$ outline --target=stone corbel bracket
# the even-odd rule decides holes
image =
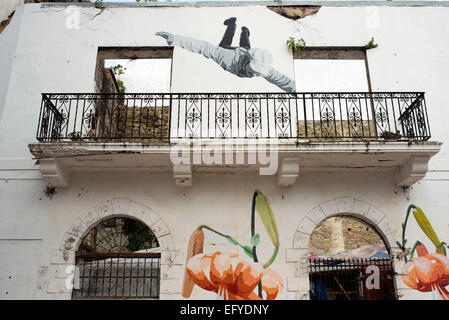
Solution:
[[[401,166],[399,172],[398,177],[397,184],[402,187],[409,187],[418,181],[425,177],[428,170],[428,163],[430,159],[430,156],[411,156],[405,164]]]
[[[192,172],[191,165],[187,164],[181,164],[177,165],[173,165],[173,176],[175,180],[176,185],[182,187],[191,187],[192,185]]]
[[[70,170],[60,163],[57,159],[53,158],[48,158],[39,160],[40,170],[43,177],[46,181],[54,187],[67,187],[70,182]]]
[[[291,186],[295,184],[299,174],[299,159],[297,158],[283,158],[280,163],[278,171],[278,186],[283,187]]]

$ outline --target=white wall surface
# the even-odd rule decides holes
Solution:
[[[281,238],[281,250],[273,268],[285,278],[295,277],[295,266],[286,262],[286,249],[292,248],[295,231],[307,212],[322,203],[339,197],[350,197],[371,204],[391,220],[395,228],[399,230],[409,203],[422,207],[441,239],[447,241],[449,233],[449,165],[447,120],[449,111],[446,107],[449,60],[447,35],[449,31],[449,8],[412,8],[380,7],[369,10],[364,7],[323,7],[317,14],[295,22],[282,17],[262,6],[212,8],[107,8],[101,11],[92,7],[80,7],[80,29],[68,29],[65,24],[68,14],[60,7],[43,7],[39,4],[27,4],[20,27],[10,25],[17,38],[0,36],[0,55],[14,58],[13,66],[1,64],[2,70],[11,69],[9,82],[0,82],[0,89],[6,92],[3,115],[0,120],[0,239],[11,241],[34,239],[41,241],[38,265],[29,264],[23,274],[36,274],[35,292],[25,285],[17,284],[16,294],[25,297],[48,298],[70,298],[68,294],[49,294],[49,280],[53,278],[50,266],[52,254],[60,248],[64,235],[75,221],[91,208],[115,197],[125,198],[150,206],[161,218],[173,234],[175,249],[184,252],[191,233],[198,224],[208,224],[245,241],[249,240],[249,218],[252,192],[257,188],[266,194],[276,215]],[[250,29],[252,46],[268,49],[274,57],[274,67],[289,76],[294,77],[293,57],[284,43],[291,36],[304,38],[309,46],[362,46],[373,36],[380,47],[367,51],[373,91],[425,91],[433,140],[444,142],[443,149],[431,162],[428,176],[407,191],[395,187],[392,174],[375,172],[313,173],[301,174],[294,187],[279,189],[275,176],[259,176],[255,174],[195,174],[192,189],[180,189],[175,186],[171,173],[148,175],[74,174],[70,187],[57,189],[52,199],[44,194],[46,186],[28,150],[28,143],[34,142],[42,92],[93,92],[97,47],[102,46],[165,46],[164,40],[153,34],[158,31],[169,31],[218,43],[224,30],[223,19],[236,15],[239,27],[244,24]],[[174,48],[172,92],[247,92],[280,91],[263,79],[243,79],[226,72],[212,61],[179,48]],[[37,250],[37,243],[21,242],[13,245],[2,241],[1,251],[9,261],[0,268],[1,276],[8,275],[13,265],[20,263],[20,256],[28,250]],[[410,242],[420,240],[433,250],[432,245],[416,225],[409,222],[408,236]],[[224,248],[224,242],[207,234],[207,249]],[[412,290],[402,290],[403,298],[418,299],[432,297]],[[181,285],[179,277],[173,282],[174,295],[166,294],[165,298],[176,297]],[[212,297],[196,288],[193,297]],[[280,298],[295,298],[294,294],[285,289]],[[176,266],[178,275],[183,273],[183,265]],[[264,254],[270,250],[269,245],[260,251]],[[235,41],[240,37],[238,28]],[[17,48],[11,47],[16,40]]]
[[[24,10],[24,6],[20,6],[16,8],[14,15],[9,24],[3,31],[0,35],[0,74],[2,75],[0,78],[0,120],[1,122],[2,113],[4,106],[5,101],[13,63],[14,56],[18,39]]]
[[[0,300],[19,299],[33,299],[36,291],[37,273],[39,263],[41,244],[41,240],[0,240]]]
[[[363,60],[344,60],[322,59],[295,59],[294,64],[295,68],[296,88],[296,92],[369,92],[365,61]]]

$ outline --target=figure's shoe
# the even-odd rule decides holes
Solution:
[[[250,36],[250,32],[248,28],[244,26],[241,28],[242,32],[246,33],[248,37]]]
[[[224,21],[224,25],[231,25],[236,23],[236,17],[232,17],[230,18],[229,18]]]

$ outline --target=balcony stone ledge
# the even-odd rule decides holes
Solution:
[[[225,172],[260,171],[269,166],[258,157],[265,154],[264,159],[276,160],[276,171],[270,174],[277,174],[279,187],[287,187],[295,184],[300,173],[317,171],[328,172],[351,170],[364,171],[395,170],[397,177],[397,186],[409,187],[424,177],[428,169],[428,162],[440,150],[442,143],[433,141],[428,142],[372,141],[326,141],[322,142],[292,139],[277,140],[222,139],[218,140],[182,140],[156,144],[121,142],[102,143],[96,142],[46,142],[29,144],[30,151],[39,162],[42,175],[54,187],[65,187],[69,185],[71,173],[79,172],[172,172],[176,185],[187,187],[192,186],[192,168],[196,172]],[[216,161],[215,152],[222,152],[221,161]],[[187,157],[184,162],[178,163],[181,155]],[[173,161],[173,154],[176,154],[178,160]]]

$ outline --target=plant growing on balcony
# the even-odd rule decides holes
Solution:
[[[78,131],[74,131],[68,134],[68,138],[72,139],[70,140],[74,142],[80,141],[83,141],[83,139],[80,132]]]
[[[367,50],[371,49],[379,47],[378,46],[378,44],[374,42],[374,37],[371,37],[371,40],[365,45],[365,49]]]
[[[127,68],[122,66],[121,64],[118,64],[114,66],[113,65],[112,70],[116,78],[116,80],[120,93],[124,93],[126,89],[124,83],[119,77],[124,74],[127,69]]]
[[[126,246],[129,251],[132,252],[137,251],[143,249],[147,249],[152,248],[158,246],[157,238],[156,237],[145,224],[137,220],[129,219],[125,219],[123,226],[123,233],[126,234],[128,242]]]
[[[295,53],[297,53],[298,57],[301,58],[301,50],[305,48],[306,47],[306,43],[304,39],[302,38],[298,39],[292,38],[294,37],[289,37],[289,38],[286,42],[287,46]]]

